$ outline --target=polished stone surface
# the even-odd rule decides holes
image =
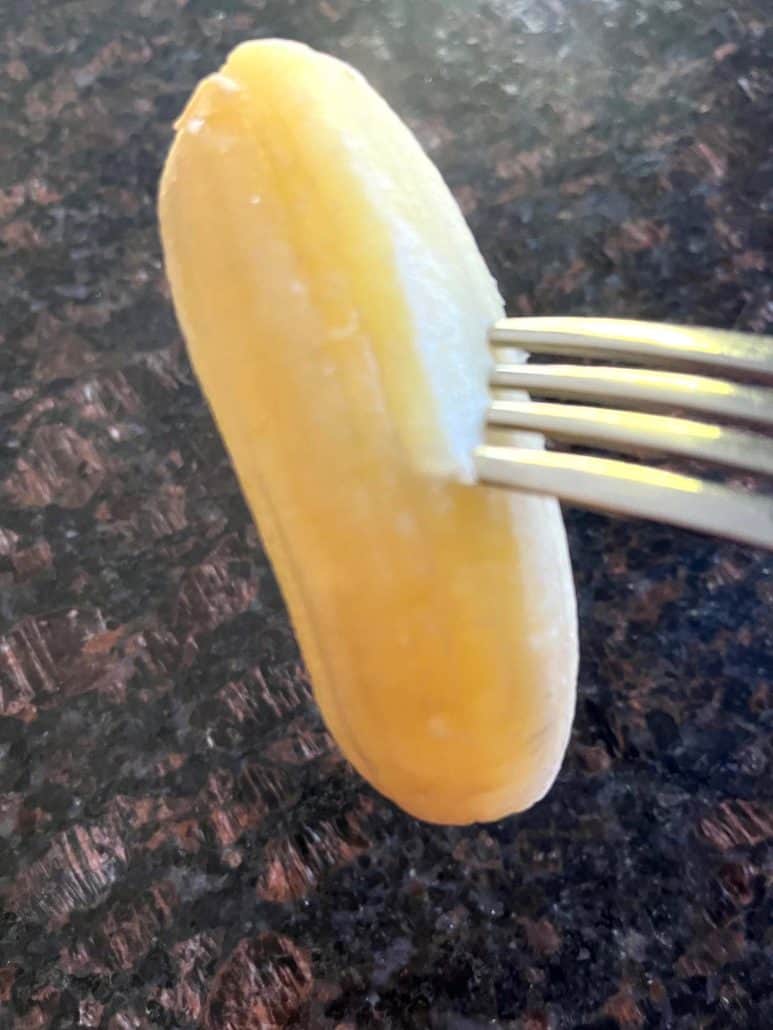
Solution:
[[[418,824],[375,795],[338,757],[316,714],[278,591],[179,340],[162,271],[154,212],[155,189],[174,118],[197,79],[217,66],[233,43],[251,36],[289,35],[342,55],[362,69],[408,120],[453,187],[515,313],[596,313],[771,330],[773,323],[773,14],[767,0],[244,0],[0,0],[0,1027],[411,1028],[770,1028],[773,1024],[773,816],[771,682],[773,564],[767,555],[662,528],[567,512],[580,604],[583,657],[575,732],[561,777],[547,799],[527,814],[490,826],[446,830]]]

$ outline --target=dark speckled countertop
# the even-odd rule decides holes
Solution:
[[[773,11],[768,0],[278,0],[0,0],[0,1026],[28,1030],[48,1027],[369,1028],[762,1028],[773,1028],[773,821],[770,556],[663,528],[567,513],[580,605],[583,655],[576,726],[564,770],[549,797],[527,814],[485,827],[440,829],[418,824],[372,793],[340,759],[319,721],[272,575],[182,348],[161,267],[153,200],[172,120],[195,82],[245,36],[286,35],[329,49],[358,65],[406,117],[453,186],[515,313],[599,313],[764,330],[773,326]]]

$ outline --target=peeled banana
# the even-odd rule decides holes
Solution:
[[[162,179],[159,206],[165,260],[176,310],[192,359],[283,590],[324,718],[348,760],[380,791],[420,819],[453,824],[496,819],[534,804],[549,789],[562,761],[573,717],[577,660],[575,599],[565,534],[557,502],[475,486],[471,453],[483,437],[489,363],[485,331],[503,313],[502,300],[451,194],[407,127],[359,74],[343,63],[293,42],[247,42],[231,53],[222,69],[200,83],[180,118]]]

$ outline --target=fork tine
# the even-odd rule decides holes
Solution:
[[[739,384],[724,380],[667,371],[615,367],[560,364],[521,364],[499,363],[492,371],[490,382],[493,387],[516,388],[543,395],[592,400],[597,402],[622,401],[639,407],[652,405],[698,411],[716,416],[757,423],[763,426],[773,427],[773,389]]]
[[[476,449],[475,460],[479,479],[483,483],[550,495],[585,508],[660,521],[773,550],[773,499],[718,486],[696,478],[675,474],[644,465],[568,453],[499,446],[481,445]]]
[[[773,339],[742,333],[698,327],[686,327],[627,320],[566,317],[506,318],[497,322],[490,332],[490,343],[495,347],[521,348],[533,353],[558,353],[625,360],[636,360],[668,366],[711,366],[724,370],[727,374],[740,373],[753,374],[773,382]]]
[[[489,424],[543,433],[558,440],[599,445],[621,450],[640,449],[662,451],[773,476],[773,441],[763,436],[690,420],[611,409],[517,400],[495,400],[489,408],[488,417]]]

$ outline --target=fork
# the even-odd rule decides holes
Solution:
[[[773,476],[773,439],[758,431],[719,424],[716,419],[739,421],[759,430],[773,431],[773,338],[736,332],[623,320],[568,317],[564,318],[505,318],[494,325],[488,337],[495,361],[491,378],[492,398],[487,417],[487,441],[475,450],[475,465],[481,483],[555,496],[564,502],[593,510],[654,520],[773,550],[773,494],[714,482],[631,461],[509,444],[506,433],[516,429],[542,434],[548,439],[604,450],[663,453],[764,476]],[[591,364],[522,364],[523,352],[623,362],[623,366]],[[713,418],[707,422],[650,412],[654,408],[701,412]],[[561,403],[530,400],[528,396],[564,398]],[[623,401],[627,408],[606,407]]]

